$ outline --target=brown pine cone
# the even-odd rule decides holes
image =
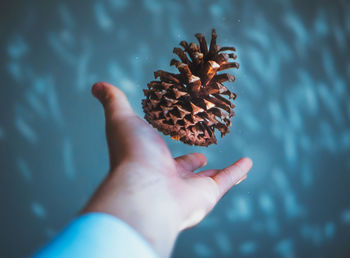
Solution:
[[[234,114],[233,110],[234,106],[231,100],[235,99],[236,95],[226,88],[222,83],[226,81],[235,81],[235,76],[225,73],[218,74],[218,72],[229,68],[239,68],[239,64],[235,62],[229,62],[229,59],[236,59],[236,55],[232,53],[224,53],[224,51],[235,51],[235,47],[221,47],[216,44],[217,35],[215,29],[212,30],[212,37],[209,50],[204,35],[199,33],[195,35],[199,42],[199,46],[193,42],[189,44],[185,41],[179,42],[183,49],[175,47],[173,51],[181,60],[172,59],[169,65],[175,65],[180,73],[175,74],[160,70],[156,71],[154,75],[156,79],[159,77],[161,81],[151,81],[148,85],[148,89],[144,90],[146,98],[142,100],[142,104],[145,115],[145,119],[154,127],[166,135],[170,134],[172,139],[179,140],[187,144],[192,145],[207,146],[217,142],[214,132],[217,128],[221,133],[221,137],[228,133],[231,123],[230,119]]]

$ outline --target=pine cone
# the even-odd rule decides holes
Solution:
[[[236,55],[232,53],[224,53],[224,51],[235,51],[235,47],[221,47],[216,44],[217,35],[215,29],[212,30],[212,37],[209,50],[204,35],[199,33],[195,35],[199,42],[199,46],[193,42],[189,44],[185,41],[179,42],[183,49],[175,47],[173,51],[181,60],[172,59],[169,65],[175,65],[180,73],[175,74],[160,70],[154,73],[155,79],[160,78],[160,81],[151,81],[148,85],[148,89],[144,90],[146,98],[142,100],[142,104],[145,115],[145,119],[154,127],[161,131],[166,135],[170,134],[172,139],[179,140],[187,144],[192,145],[207,146],[217,142],[214,132],[217,128],[221,133],[221,137],[228,133],[231,123],[230,119],[234,114],[233,110],[234,106],[230,99],[235,100],[236,95],[226,88],[222,83],[226,81],[235,81],[235,76],[225,73],[218,74],[217,72],[230,68],[239,68],[239,64],[235,62],[229,62],[229,59],[236,59]]]

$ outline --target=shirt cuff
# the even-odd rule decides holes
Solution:
[[[149,244],[132,228],[127,224],[121,220],[113,216],[103,213],[89,213],[79,217],[74,220],[57,236],[47,245],[32,257],[39,258],[50,257],[70,258],[75,257],[98,258],[103,257],[107,258],[111,257],[130,258],[159,258]]]

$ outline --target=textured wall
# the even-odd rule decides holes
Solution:
[[[227,194],[210,216],[197,227],[181,234],[174,251],[174,257],[344,257],[350,254],[349,240],[350,228],[350,61],[350,4],[346,1],[163,1],[157,0],[131,1],[123,0],[95,1],[23,1],[2,1],[0,11],[0,63],[1,67],[0,106],[0,196],[1,206],[0,235],[0,257],[17,257],[28,255],[58,232],[81,207],[107,172],[107,152],[104,137],[104,122],[102,108],[90,94],[90,88],[93,82],[100,80],[111,82],[125,91],[137,113],[142,116],[141,102],[142,90],[153,77],[153,71],[160,69],[168,70],[173,48],[182,40],[195,41],[193,34],[202,32],[209,36],[211,28],[216,27],[218,34],[218,44],[236,46],[240,64],[236,82],[229,86],[238,95],[231,133],[210,148],[190,147],[164,136],[174,156],[194,151],[207,154],[209,168],[226,166],[243,155],[250,155],[254,161],[254,167],[247,180]]]

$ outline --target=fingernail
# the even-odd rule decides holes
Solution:
[[[251,159],[247,157],[243,158],[242,158],[239,165],[240,165],[241,168],[245,171],[249,171],[251,168],[253,164]]]
[[[99,83],[95,83],[92,88],[92,92],[94,96],[100,100],[102,100],[104,97],[104,87],[103,83],[97,82]]]

